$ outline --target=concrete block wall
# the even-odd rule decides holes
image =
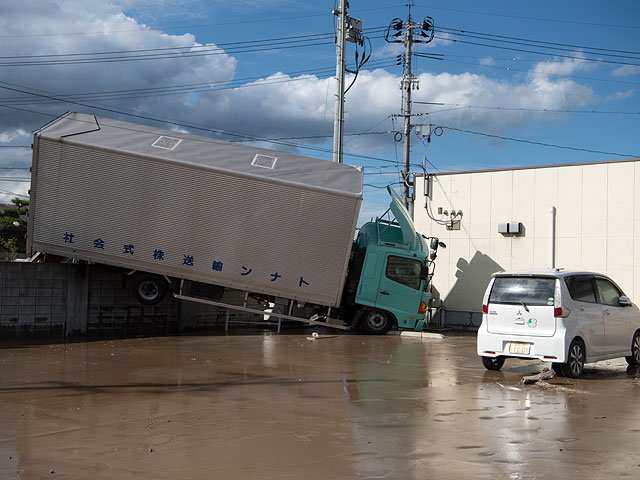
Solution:
[[[76,275],[65,265],[47,265],[48,268],[28,268],[27,264],[4,262],[0,266],[0,338],[5,341],[28,337],[44,341],[65,336],[66,319],[69,313],[70,301],[68,287],[70,275]]]
[[[67,338],[121,338],[125,337],[207,333],[225,327],[226,309],[208,305],[177,300],[169,294],[158,304],[151,306],[141,305],[135,300],[126,286],[127,277],[122,271],[97,265],[42,263],[0,262],[0,344],[5,345],[28,343],[50,343],[63,342]],[[262,317],[231,310],[230,321],[233,327],[262,319]],[[238,293],[225,292],[222,301],[241,303],[242,299]]]

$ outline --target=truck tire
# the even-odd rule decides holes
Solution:
[[[140,303],[146,305],[154,305],[160,302],[166,294],[167,290],[167,282],[163,277],[151,274],[141,274],[136,276],[133,280],[131,288],[134,298]]]
[[[390,315],[380,310],[371,310],[364,313],[364,317],[362,320],[362,329],[369,334],[377,334],[379,335],[387,333],[394,323]]]

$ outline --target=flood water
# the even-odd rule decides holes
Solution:
[[[554,379],[545,385],[521,385],[522,376],[539,372],[545,364],[508,359],[501,372],[486,372],[475,352],[475,336],[450,335],[443,340],[347,335],[309,340],[307,333],[291,335],[246,335],[151,338],[4,349],[0,353],[0,479],[572,479],[640,478],[640,370],[627,367],[624,359],[590,364],[582,380]]]

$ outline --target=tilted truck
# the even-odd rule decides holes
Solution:
[[[383,333],[393,326],[422,330],[429,295],[430,261],[424,237],[416,233],[406,210],[393,190],[390,209],[384,216],[362,226],[354,242],[362,194],[362,170],[352,166],[74,112],[68,113],[44,126],[34,134],[27,250],[34,257],[40,253],[123,268],[134,296],[140,303],[156,304],[170,291],[178,298],[261,314],[268,305],[276,305],[277,317],[340,328],[359,328],[371,333]],[[244,292],[234,304],[219,302],[225,288]]]

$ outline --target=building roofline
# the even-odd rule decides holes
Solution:
[[[534,169],[551,168],[576,166],[580,166],[617,163],[639,162],[640,158],[632,158],[630,159],[623,159],[602,161],[590,162],[566,163],[562,164],[553,164],[533,166],[512,167],[492,169],[468,170],[449,172],[438,172],[430,173],[429,175],[441,176],[448,175],[453,175],[483,173],[520,170]],[[425,175],[422,173],[418,173],[414,176],[421,177]]]

